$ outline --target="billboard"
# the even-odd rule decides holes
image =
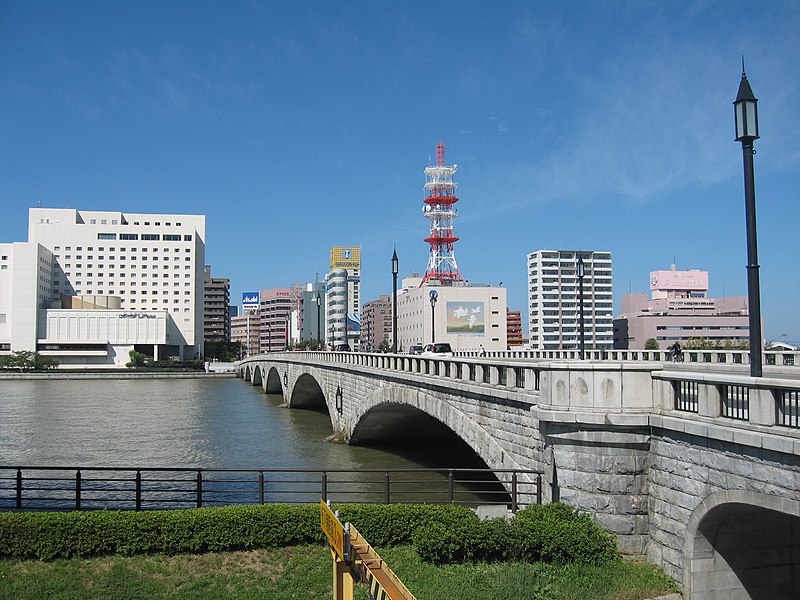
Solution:
[[[360,314],[348,313],[346,322],[347,332],[347,337],[350,338],[355,337],[359,337],[361,332],[361,319]]]
[[[650,272],[650,287],[651,291],[659,290],[708,291],[708,271],[692,270],[685,271],[673,270],[662,270]]]
[[[360,269],[360,254],[361,248],[349,246],[336,246],[331,249],[330,258],[330,266],[331,270],[338,268],[347,269]]]
[[[259,292],[242,292],[242,306],[243,312],[252,311],[257,311],[259,307],[259,298],[260,300]]]
[[[453,302],[448,301],[446,304],[447,311],[446,330],[448,334],[485,335],[484,302],[479,301]]]

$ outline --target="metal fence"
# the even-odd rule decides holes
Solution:
[[[524,505],[541,502],[541,472],[529,470],[452,468],[448,469],[206,469],[79,467],[75,468],[0,466],[0,511],[83,510],[111,509],[134,510],[187,508],[241,504],[285,503],[290,504],[316,503],[320,498],[341,503],[445,503],[472,506],[491,504],[504,505],[514,511]]]

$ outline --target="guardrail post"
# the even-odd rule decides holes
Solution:
[[[327,501],[327,487],[328,481],[327,476],[327,472],[323,471],[321,475],[321,487],[322,485],[321,494],[322,500]]]
[[[141,511],[142,495],[142,480],[141,471],[137,470],[135,480],[135,511]]]
[[[76,473],[75,492],[75,506],[76,510],[81,510],[81,471],[77,469]]]
[[[454,474],[452,469],[448,471],[448,501],[451,505],[454,501]]]
[[[385,504],[390,504],[390,479],[389,472],[385,470],[384,474],[385,492]]]
[[[203,492],[202,485],[203,482],[202,477],[202,472],[198,469],[196,479],[196,504],[197,508],[202,508],[202,490]]]
[[[259,475],[259,504],[264,504],[264,472],[260,470]]]
[[[516,513],[518,509],[517,494],[517,472],[512,472],[511,491],[511,507],[512,513]]]
[[[21,510],[22,506],[22,470],[18,468],[16,476],[16,508]]]

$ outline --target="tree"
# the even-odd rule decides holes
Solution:
[[[144,366],[145,362],[146,355],[135,350],[136,349],[131,349],[129,353],[130,361],[126,365],[127,368],[136,368]]]
[[[650,338],[645,341],[644,349],[649,350],[655,350],[659,349],[659,345],[656,339],[654,338]]]
[[[0,369],[13,369],[21,371],[38,370],[47,370],[55,368],[59,365],[58,361],[48,357],[42,357],[38,352],[26,351],[16,351],[11,354],[0,357]]]
[[[386,353],[390,352],[391,348],[391,347],[388,340],[384,338],[379,345],[378,350],[378,351],[382,353]]]

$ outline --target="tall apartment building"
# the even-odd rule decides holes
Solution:
[[[742,296],[715,299],[708,297],[709,276],[707,271],[695,270],[677,270],[674,264],[671,269],[650,272],[650,288],[653,299],[648,299],[647,294],[624,294],[621,300],[622,314],[613,320],[614,334],[614,348],[644,348],[647,340],[654,339],[660,349],[665,349],[677,342],[685,344],[692,338],[704,338],[713,344],[741,344],[749,341],[748,297]]]
[[[2,255],[13,258],[12,274],[0,294],[0,314],[7,324],[5,340],[0,327],[0,345],[7,344],[11,350],[37,350],[67,365],[80,366],[124,365],[132,348],[158,358],[172,357],[190,359],[203,352],[203,268],[205,253],[205,217],[201,215],[134,214],[109,211],[82,211],[71,209],[34,208],[29,211],[28,243],[3,244],[10,249]]]
[[[522,346],[523,342],[522,327],[521,312],[507,309],[506,313],[507,339],[507,344],[509,348]]]
[[[372,351],[376,351],[382,342],[386,340],[391,348],[392,340],[392,301],[390,295],[381,295],[378,299],[365,303],[363,309],[362,319],[361,340],[362,348],[366,348]]]
[[[360,299],[360,247],[346,246],[336,246],[331,249],[330,258],[330,266],[331,270],[326,277],[326,343],[334,348],[347,345],[354,350],[358,349],[361,330]]]
[[[231,341],[239,344],[239,353],[241,357],[256,355],[260,353],[260,337],[261,333],[260,320],[258,314],[253,312],[246,312],[243,314],[231,317]]]
[[[299,336],[301,341],[320,340],[325,340],[326,299],[325,284],[316,276],[314,283],[308,283],[305,290],[300,293],[300,334]]]
[[[209,342],[225,342],[230,341],[230,284],[228,278],[213,278],[211,266],[205,264],[204,273],[204,341]]]
[[[529,344],[532,349],[577,349],[580,343],[580,331],[579,288],[577,274],[578,259],[583,259],[585,275],[583,282],[584,329],[586,348],[612,349],[613,340],[612,260],[610,251],[540,250],[528,255],[528,302]]]
[[[259,291],[259,317],[260,329],[259,352],[262,353],[286,350],[290,340],[292,328],[292,315],[297,303],[297,296],[291,288],[276,288]]]

